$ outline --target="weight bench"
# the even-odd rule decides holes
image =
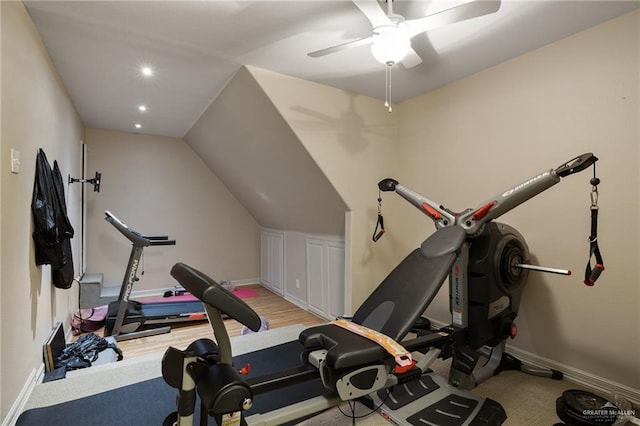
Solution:
[[[562,178],[587,169],[599,159],[591,153],[585,153],[553,169],[546,170],[519,184],[497,194],[476,207],[455,212],[413,191],[391,178],[381,180],[377,185],[381,192],[395,192],[432,220],[437,230],[401,262],[355,312],[351,322],[399,343],[410,353],[419,352],[423,354],[414,366],[397,369],[395,359],[379,344],[334,324],[328,324],[307,329],[300,334],[301,364],[287,371],[245,381],[234,367],[229,340],[222,318],[223,313],[256,331],[260,326],[260,318],[251,308],[202,273],[184,264],[176,264],[170,272],[182,285],[204,303],[217,343],[204,339],[195,342],[184,351],[169,347],[163,361],[163,376],[169,385],[179,389],[178,411],[167,417],[167,424],[192,425],[196,390],[201,400],[201,424],[206,424],[207,414],[215,417],[218,424],[228,424],[252,406],[254,397],[272,390],[282,391],[291,385],[319,378],[323,386],[317,396],[300,403],[286,404],[268,413],[242,418],[240,424],[281,425],[316,413],[346,400],[358,398],[368,401],[387,418],[397,424],[424,425],[499,425],[507,418],[503,408],[497,402],[475,396],[468,391],[484,380],[509,368],[553,379],[562,379],[562,373],[554,370],[532,369],[504,353],[506,339],[515,337],[517,330],[514,323],[529,270],[569,275],[571,271],[529,264],[529,250],[521,234],[511,227],[493,220],[558,183]],[[435,332],[417,333],[418,337],[406,340],[407,336],[448,276],[450,287],[451,325]],[[428,370],[437,357],[452,360],[448,383]],[[604,268],[598,254],[594,272],[588,264],[584,282],[592,286]],[[594,245],[597,207],[593,200],[598,179],[592,179],[592,251],[598,248]]]
[[[421,247],[409,254],[385,279],[363,303],[351,318],[352,322],[376,331],[397,341],[401,341],[407,334],[434,298],[448,275],[466,235],[462,229],[451,227],[439,230],[422,243]],[[326,350],[326,356],[321,367],[321,374],[326,386],[331,390],[341,393],[336,387],[337,380],[345,375],[369,365],[378,366],[390,358],[384,348],[373,341],[333,324],[327,324],[310,328],[301,333],[299,339],[305,348],[310,351],[321,349]]]
[[[452,405],[459,413],[447,421],[449,425],[481,424],[501,424],[507,416],[497,403],[448,386],[444,380],[432,379],[428,367],[439,355],[452,353],[450,348],[461,342],[461,330],[449,329],[403,341],[439,290],[450,272],[466,237],[464,230],[456,227],[446,227],[435,232],[397,266],[364,302],[351,318],[352,322],[383,334],[402,344],[409,352],[420,351],[425,355],[414,365],[399,372],[394,359],[383,347],[369,339],[331,323],[306,329],[298,337],[303,347],[300,366],[277,374],[245,381],[233,365],[229,340],[221,317],[223,313],[254,330],[260,327],[260,319],[252,309],[204,274],[182,263],[175,264],[170,274],[187,290],[204,302],[217,342],[204,339],[195,342],[185,351],[169,348],[163,360],[163,376],[168,384],[179,389],[178,411],[170,415],[177,425],[192,424],[196,390],[201,400],[201,416],[213,415],[220,425],[230,413],[238,414],[251,407],[253,399],[266,387],[285,393],[287,385],[320,377],[325,391],[306,403],[284,406],[273,412],[243,418],[241,424],[280,424],[316,413],[343,401],[366,397],[387,415],[391,412],[401,413],[402,419],[393,418],[399,424],[421,424],[406,420],[412,415],[425,416],[417,412],[403,413],[407,406],[413,404],[423,409],[434,404],[447,404],[446,399],[455,396],[458,400],[471,401],[464,410],[459,402]],[[412,400],[398,396],[408,386],[425,387],[426,382],[431,388],[429,392],[410,392],[421,396]],[[442,406],[433,412],[441,413],[448,408]],[[387,398],[394,403],[387,407]],[[331,396],[319,395],[328,391]]]

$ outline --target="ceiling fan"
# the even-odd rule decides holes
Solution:
[[[387,11],[385,12],[377,0],[351,0],[369,20],[372,26],[372,35],[323,49],[308,53],[309,57],[320,57],[350,48],[371,44],[371,50],[375,59],[384,64],[390,66],[399,62],[406,68],[411,68],[421,63],[423,59],[411,48],[411,39],[415,36],[424,32],[450,24],[497,12],[501,4],[501,0],[475,0],[417,19],[405,20],[403,16],[393,12],[393,0],[387,0]]]
[[[375,59],[386,66],[385,107],[392,113],[391,98],[391,87],[390,70],[393,65],[399,62],[406,68],[410,68],[419,64],[423,61],[411,46],[411,39],[418,34],[440,27],[497,12],[501,4],[501,0],[475,0],[417,19],[405,20],[403,16],[393,12],[393,0],[385,0],[387,4],[387,11],[385,12],[377,0],[351,0],[369,20],[372,26],[372,35],[330,47],[308,53],[309,57],[320,57],[350,48],[371,44],[371,51]]]

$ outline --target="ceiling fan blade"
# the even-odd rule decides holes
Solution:
[[[401,65],[402,63],[403,67],[408,69],[416,66],[423,62],[420,56],[419,56],[411,47],[405,57],[401,60]]]
[[[362,12],[369,20],[373,28],[386,25],[392,25],[391,21],[385,12],[381,7],[377,0],[352,0],[353,2]]]
[[[372,43],[372,36],[368,36],[360,39],[354,40],[344,43],[312,52],[308,53],[308,57],[320,57],[350,48],[366,45]]]
[[[411,30],[411,37],[423,32],[450,24],[478,17],[497,12],[501,5],[501,0],[475,0],[470,2],[421,18],[406,21]]]

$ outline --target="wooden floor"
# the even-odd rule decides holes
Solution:
[[[297,324],[309,326],[326,323],[327,320],[298,307],[260,285],[252,285],[242,288],[250,288],[259,293],[258,297],[244,299],[245,302],[261,316],[263,316],[268,320],[270,329]],[[169,346],[173,346],[179,349],[184,349],[192,342],[200,338],[213,338],[213,334],[209,323],[205,321],[200,323],[193,323],[173,328],[170,333],[118,342],[118,347],[122,350],[125,360],[153,353],[163,352]],[[241,336],[242,325],[234,320],[228,319],[224,321],[230,336]],[[104,331],[100,330],[95,333],[101,336]]]

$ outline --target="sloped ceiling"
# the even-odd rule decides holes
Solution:
[[[340,235],[344,233],[344,214],[349,208],[336,191],[248,70],[243,67],[234,76],[183,138],[256,219],[264,227],[322,234]]]
[[[128,131],[182,138],[199,115],[241,65],[249,65],[380,99],[384,98],[385,67],[374,59],[367,45],[317,58],[311,58],[306,53],[371,35],[371,23],[353,2],[348,0],[274,1],[270,0],[196,1],[86,1],[26,0],[25,5],[84,124],[89,127]],[[414,37],[411,45],[422,56],[423,64],[407,69],[400,65],[393,68],[392,102],[399,103],[638,8],[638,1],[590,0],[504,0],[497,13],[442,27]],[[458,0],[394,1],[394,10],[408,19],[422,17],[465,2]],[[152,79],[141,79],[139,65],[151,65],[156,71]],[[145,104],[149,109],[143,114],[136,113],[138,104]],[[380,6],[386,10],[387,1],[379,0]],[[134,128],[134,122],[142,125],[141,129]]]

